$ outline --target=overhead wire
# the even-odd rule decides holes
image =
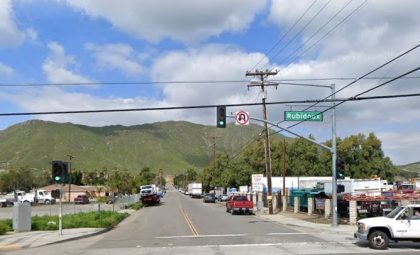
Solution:
[[[311,19],[303,26],[301,30],[299,30],[291,40],[290,39],[286,45],[285,45],[278,51],[276,53],[272,58],[274,59],[276,57],[294,41],[300,36],[303,32],[313,21],[329,4],[332,1],[330,0],[329,1],[325,3]],[[267,63],[263,66],[262,70],[263,69],[266,67],[268,63]]]
[[[268,56],[283,40],[294,28],[301,20],[314,5],[317,1],[318,0],[314,0],[307,8],[303,13],[294,23],[287,31],[286,33],[282,35],[280,39],[267,51],[264,55],[251,69],[252,70],[256,68],[265,58],[265,56]]]
[[[336,29],[341,25],[347,21],[352,16],[364,6],[367,2],[367,0],[366,0],[363,2],[356,8],[338,23],[325,34],[320,39],[315,42],[310,46],[303,51],[300,55],[301,56],[297,56],[292,60],[289,62],[292,63],[298,59],[299,58],[303,56],[310,50],[315,46],[318,44],[327,37]]]
[[[290,58],[296,54],[299,50],[303,48],[318,34],[329,24],[345,9],[354,1],[352,0],[350,0],[326,22],[320,27],[308,38],[294,51],[281,61],[279,62],[285,62]]]

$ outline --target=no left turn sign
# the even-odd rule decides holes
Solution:
[[[239,111],[238,113],[237,111],[235,117],[236,121],[236,125],[240,125],[244,126],[249,124],[250,116],[249,117],[249,112],[243,111]]]

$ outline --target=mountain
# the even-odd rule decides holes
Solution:
[[[418,173],[416,174],[420,176],[420,162],[417,162],[409,164],[398,166],[398,168],[402,171],[400,172],[413,173]]]
[[[218,152],[222,151],[233,155],[239,152],[240,148],[261,132],[262,126],[252,125],[245,127],[230,125],[225,129],[218,129],[214,127],[201,125],[182,121],[173,121],[131,126],[123,126],[119,125],[100,127],[93,127],[68,123],[59,123],[37,120],[30,120],[10,127],[0,132],[0,168],[26,166],[36,169],[49,169],[51,160],[62,160],[67,161],[69,154],[76,157],[72,160],[72,168],[80,170],[90,170],[116,167],[120,169],[139,170],[146,166],[155,169],[163,169],[166,174],[175,174],[190,168],[201,168],[210,164],[212,145],[213,141],[211,137],[216,136],[216,148]]]

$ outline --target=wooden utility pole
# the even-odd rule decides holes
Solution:
[[[221,138],[217,136],[212,136],[208,138],[211,138],[212,140],[211,146],[212,150],[212,170],[213,172],[211,176],[210,186],[210,190],[215,187],[215,183],[216,169],[216,138]]]
[[[267,92],[265,89],[266,86],[274,86],[277,88],[278,84],[274,83],[266,82],[265,79],[269,76],[273,75],[277,75],[278,71],[260,71],[256,70],[255,72],[246,72],[246,76],[256,76],[260,78],[260,82],[255,83],[251,83],[248,87],[261,87],[261,91],[263,92],[263,96],[262,100],[263,106],[264,130],[265,136],[265,148],[266,170],[268,194],[267,198],[268,200],[269,214],[273,214],[272,193],[272,182],[271,177],[272,177],[270,148],[269,139],[269,132],[267,124],[267,115],[266,104]]]
[[[73,159],[76,157],[69,154],[65,155],[69,158],[69,162],[68,167],[69,167],[68,172],[68,186],[69,184],[68,190],[69,194],[68,195],[68,201],[70,204],[71,200],[70,198],[71,194],[71,163],[72,159]]]

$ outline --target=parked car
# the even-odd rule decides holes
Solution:
[[[216,199],[216,197],[214,193],[209,193],[205,194],[205,195],[203,199],[203,202],[206,203],[208,202],[215,203]]]
[[[218,201],[223,202],[224,202],[228,201],[229,197],[229,195],[225,194],[221,194],[223,195],[219,195],[218,200]]]
[[[249,200],[248,200],[247,196],[241,195],[232,195],[226,203],[226,212],[230,212],[233,216],[236,212],[241,212],[245,213],[252,214],[253,210],[253,202]]]
[[[74,199],[74,203],[77,204],[88,204],[89,202],[89,198],[85,195],[79,195],[75,198]]]

